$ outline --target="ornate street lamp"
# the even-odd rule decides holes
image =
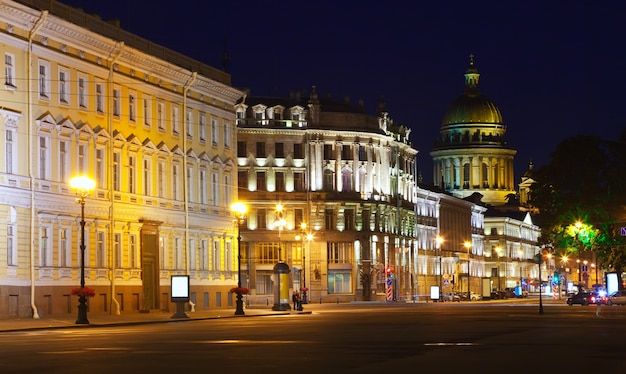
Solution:
[[[85,199],[89,194],[89,193],[95,189],[95,182],[91,179],[85,176],[78,176],[70,180],[70,187],[76,191],[77,198],[76,202],[81,205],[81,219],[80,223],[81,227],[80,257],[81,261],[81,273],[80,284],[81,290],[85,288],[85,238],[85,220],[84,215]],[[81,294],[79,297],[78,314],[76,324],[89,324],[87,317],[87,307],[86,303],[87,299],[85,295]]]
[[[241,282],[241,226],[244,222],[247,211],[247,206],[241,202],[237,202],[231,205],[231,210],[236,214],[237,220],[237,237],[238,259],[238,289],[241,292],[236,292],[236,308],[235,315],[244,315],[243,304],[243,298],[241,290],[242,287]]]

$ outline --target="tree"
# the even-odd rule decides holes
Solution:
[[[619,231],[622,226],[626,226],[626,215],[623,210],[626,204],[626,130],[618,140],[608,140],[593,136],[582,135],[569,138],[560,143],[552,154],[550,162],[538,170],[534,176],[535,182],[530,189],[530,203],[540,211],[535,221],[542,229],[541,243],[550,243],[566,252],[591,250],[596,252],[599,265],[612,268],[620,272],[626,268],[626,242]],[[575,233],[575,222],[584,223],[584,228]],[[585,233],[585,240],[582,240],[581,233]]]

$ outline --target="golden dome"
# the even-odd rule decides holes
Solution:
[[[461,124],[473,124],[477,123],[492,124],[503,124],[501,112],[494,102],[485,96],[481,94],[478,84],[480,75],[474,64],[473,55],[470,55],[470,64],[465,73],[465,89],[463,94],[453,101],[446,111],[442,122],[442,126]]]

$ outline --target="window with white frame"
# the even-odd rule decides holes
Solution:
[[[213,146],[217,146],[218,144],[218,121],[216,118],[212,118],[211,129],[211,141]]]
[[[174,163],[172,166],[172,198],[176,200],[179,200],[180,196],[178,195],[180,194],[179,189],[179,167],[178,163]]]
[[[146,95],[144,98],[143,102],[144,104],[143,109],[144,121],[144,125],[149,128],[150,128],[151,124],[152,106],[152,102],[150,97]]]
[[[164,120],[165,112],[165,103],[161,101],[158,101],[157,104],[157,118],[156,118],[158,130],[162,131],[166,131],[165,124],[165,118]]]
[[[51,155],[50,138],[47,136],[39,136],[39,178],[45,180],[50,180],[50,169]]]
[[[193,134],[193,128],[192,124],[193,118],[193,111],[191,110],[187,110],[185,121],[185,129],[187,138],[191,139]]]
[[[47,61],[39,60],[38,64],[39,80],[38,78],[39,88],[39,98],[45,100],[49,100],[50,96],[50,63]]]
[[[224,123],[224,147],[226,148],[230,148],[231,142],[231,128],[229,123]]]
[[[79,73],[77,82],[78,84],[77,90],[78,92],[78,104],[79,108],[84,110],[88,108],[88,80],[87,76]]]
[[[106,236],[104,231],[97,231],[96,236],[96,250],[95,254],[96,258],[96,264],[95,264],[97,268],[103,268],[107,266],[106,257],[106,250],[105,252],[106,244]]]
[[[232,271],[233,269],[233,265],[232,246],[232,242],[229,240],[225,241],[224,257],[226,269],[228,271]]]
[[[104,84],[100,81],[96,81],[95,85],[96,97],[95,96],[96,102],[96,111],[99,115],[104,113]]]
[[[198,185],[199,193],[199,202],[202,204],[207,204],[206,183],[207,172],[206,169],[202,168],[199,171],[199,181]]]
[[[98,188],[106,188],[106,154],[105,150],[102,145],[97,147],[95,153],[95,181]]]
[[[5,53],[5,88],[12,90],[16,88],[15,67],[15,56],[9,53]]]
[[[187,169],[187,173],[186,177],[187,177],[186,185],[187,189],[187,197],[188,201],[193,202],[195,202],[195,197],[194,180],[194,176],[193,172],[194,172],[193,166],[189,165],[188,165]]]
[[[204,113],[200,113],[199,116],[199,139],[203,144],[206,140],[206,129],[207,125],[206,120],[206,114]]]
[[[129,155],[128,158],[128,192],[133,194],[136,193],[136,156],[134,155]]]
[[[175,269],[182,269],[184,268],[183,257],[183,252],[181,242],[182,244],[182,240],[180,237],[176,237],[175,239],[174,237],[174,245],[175,265]]]
[[[121,88],[117,87],[113,89],[113,94],[112,92],[113,98],[113,116],[117,118],[120,118],[121,114]]]
[[[165,183],[166,179],[165,170],[165,161],[163,160],[158,160],[157,169],[157,185],[158,197],[160,198],[164,198],[165,196],[165,189],[166,185]]]
[[[129,102],[128,100],[129,108],[129,121],[134,122],[136,121],[136,113],[137,107],[136,109],[137,104],[136,102],[137,96],[136,92],[132,91],[129,91]]]
[[[7,265],[12,266],[16,266],[18,258],[16,244],[17,246],[17,227],[15,223],[16,222],[12,222],[7,225]],[[13,210],[15,208],[10,208]]]
[[[219,205],[220,201],[219,200],[219,177],[218,173],[212,173],[211,189],[212,197],[212,205]]]
[[[146,196],[152,196],[152,161],[147,154],[143,161],[143,183],[144,189],[143,194]]]
[[[225,174],[227,175],[224,175],[224,184],[223,189],[224,193],[224,197],[223,202],[227,203],[231,201],[231,178],[229,174]]]
[[[351,283],[352,277],[351,270],[347,269],[328,269],[328,294],[341,293],[352,293],[352,287]]]
[[[195,240],[191,237],[188,242],[189,248],[188,250],[189,254],[189,260],[190,270],[197,270],[197,262],[196,253]]]
[[[137,239],[137,235],[135,234],[130,234],[129,237],[128,263],[128,267],[132,269],[136,268],[138,264],[138,260]]]
[[[87,169],[86,164],[88,158],[87,155],[87,145],[85,144],[79,144],[78,147],[78,164],[77,162],[78,170],[79,174],[84,174]]]
[[[58,71],[59,76],[58,87],[59,101],[61,105],[69,105],[69,99],[71,94],[70,91],[70,70],[64,67],[59,67],[59,73]]]
[[[202,239],[201,242],[200,257],[199,262],[200,260],[200,269],[203,270],[208,270],[208,263],[209,259],[208,254],[208,243],[206,239]]]
[[[58,258],[60,267],[72,267],[72,257],[71,240],[70,229],[62,226],[59,230]]]
[[[70,142],[67,140],[60,140],[59,145],[59,160],[58,165],[59,177],[59,181],[63,182],[67,182],[70,177],[69,169],[70,171]]]
[[[219,240],[214,239],[213,242],[212,270],[214,271],[218,271],[222,269],[221,264],[221,257],[220,244]]]
[[[177,105],[172,105],[172,131],[173,135],[179,135],[180,133],[180,107]]]
[[[121,152],[119,151],[114,151],[113,156],[113,189],[116,191],[120,191],[121,185]]]
[[[17,147],[16,129],[12,128],[6,128],[5,133],[5,169],[7,174],[12,174],[17,172],[17,155],[16,151]]]
[[[123,258],[122,241],[122,237],[121,233],[114,233],[113,238],[113,248],[115,255],[115,267],[119,269],[123,267]]]
[[[51,233],[51,228],[43,225],[40,229],[40,233],[39,264],[42,267],[47,267],[52,266],[52,248],[50,235]]]

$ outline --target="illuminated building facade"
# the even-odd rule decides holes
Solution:
[[[86,285],[95,289],[96,296],[89,300],[89,312],[117,313],[142,310],[168,310],[170,275],[190,274],[191,298],[197,308],[228,307],[232,296],[227,292],[236,282],[236,242],[230,204],[236,196],[236,134],[234,105],[243,93],[231,87],[230,75],[129,33],[114,24],[54,1],[10,0],[0,2],[0,50],[4,64],[4,84],[0,91],[0,127],[4,151],[0,155],[0,219],[6,228],[0,238],[0,318],[23,318],[76,313],[77,298],[69,292],[79,284],[79,208],[68,182],[72,176],[84,173],[96,182],[96,190],[85,200],[86,231]]]
[[[375,115],[367,114],[361,102],[356,106],[329,98],[319,98],[314,86],[309,96],[295,94],[285,98],[245,97],[236,107],[238,134],[237,154],[239,199],[249,204],[248,219],[242,230],[243,284],[252,291],[247,298],[249,303],[266,304],[271,302],[273,291],[273,266],[280,261],[288,263],[292,274],[291,288],[295,290],[306,288],[309,299],[316,302],[342,302],[358,300],[406,300],[426,296],[431,285],[436,285],[443,268],[448,274],[467,273],[458,262],[459,254],[468,252],[461,243],[468,241],[475,243],[471,252],[471,276],[479,278],[483,274],[482,256],[483,208],[458,198],[418,188],[416,182],[415,151],[409,140],[410,129],[394,124],[381,102]],[[440,263],[435,242],[439,234],[449,240],[444,258]]]

